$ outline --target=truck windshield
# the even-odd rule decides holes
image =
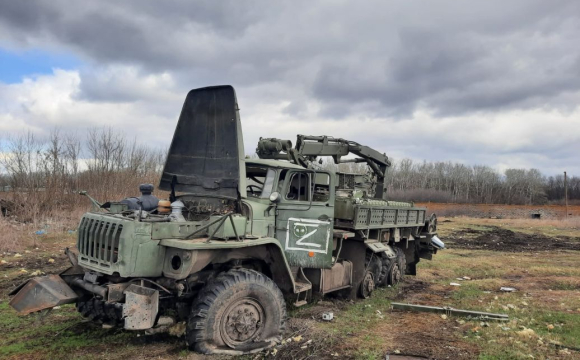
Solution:
[[[247,193],[249,197],[264,198],[268,198],[272,192],[273,183],[275,182],[276,175],[276,171],[271,168],[260,166],[246,166],[246,173],[247,177],[246,181],[247,187],[246,186]]]
[[[263,190],[260,197],[263,198],[267,198],[271,195],[276,175],[276,171],[270,168],[269,168],[267,172],[266,177],[264,183]]]

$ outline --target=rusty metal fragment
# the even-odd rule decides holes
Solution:
[[[9,304],[21,315],[25,315],[34,312],[54,307],[59,305],[76,302],[77,294],[72,290],[60,276],[56,275],[47,275],[49,276],[36,277],[29,280],[18,292],[11,300]]]
[[[475,311],[456,309],[448,307],[439,307],[419,305],[399,303],[391,303],[393,309],[408,310],[423,312],[443,313],[447,315],[452,315],[470,317],[475,317],[481,319],[487,320],[508,321],[509,319],[508,315],[506,314],[491,313]]]

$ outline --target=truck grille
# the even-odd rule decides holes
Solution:
[[[118,261],[119,243],[123,225],[114,221],[94,219],[89,217],[83,217],[78,230],[78,241],[77,245],[80,255],[80,259],[95,264],[108,267]]]

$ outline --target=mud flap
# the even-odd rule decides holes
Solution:
[[[159,297],[159,292],[156,290],[132,284],[124,291],[126,299],[123,306],[124,328],[130,330],[145,330],[153,327],[155,323],[158,311]]]
[[[25,315],[30,313],[47,309],[60,305],[76,302],[78,296],[59,275],[50,275],[46,276],[33,278],[17,288],[17,292],[8,304],[21,315]]]
[[[390,245],[379,242],[369,242],[365,241],[365,246],[374,253],[385,252],[388,258],[392,258],[396,257],[396,253],[392,247]]]

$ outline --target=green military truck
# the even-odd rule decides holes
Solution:
[[[398,284],[405,274],[414,275],[420,258],[428,259],[445,245],[436,236],[436,216],[427,217],[426,210],[411,203],[387,201],[385,191],[385,174],[391,163],[386,155],[354,142],[325,136],[299,136],[294,148],[289,140],[260,139],[256,152],[259,159],[246,159],[235,91],[231,86],[217,86],[192,90],[187,94],[158,188],[170,192],[169,201],[152,196],[152,185],[141,185],[142,196],[103,204],[89,197],[95,207],[80,220],[76,250],[65,250],[73,266],[61,274],[33,278],[13,290],[10,305],[21,314],[45,310],[61,304],[74,303],[82,315],[105,325],[152,333],[164,331],[179,322],[186,321],[186,342],[190,348],[203,353],[241,354],[259,351],[279,343],[285,327],[287,302],[300,307],[316,296],[334,294],[345,297],[369,297],[375,287]],[[324,170],[317,162],[323,157],[331,157],[335,163],[360,162],[368,165],[368,174],[351,174]]]

